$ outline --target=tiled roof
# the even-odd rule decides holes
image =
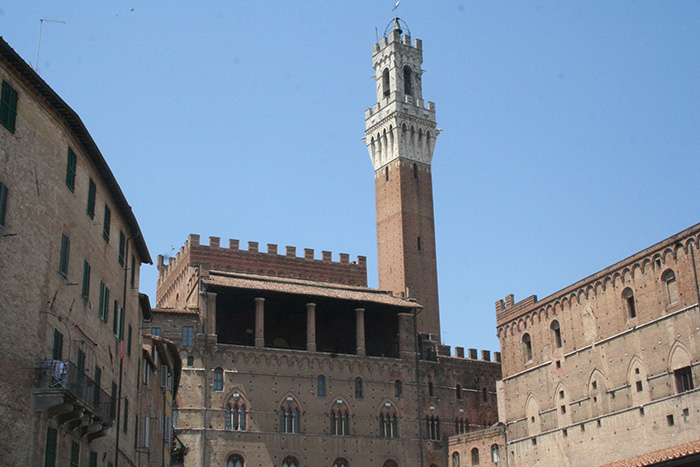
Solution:
[[[600,467],[640,467],[653,466],[662,463],[685,458],[689,456],[700,456],[700,440],[696,440],[688,443],[666,448],[624,460],[611,463]]]
[[[194,314],[194,315],[198,314],[198,311],[193,309],[180,309],[158,308],[154,308],[152,311],[155,313],[163,313],[184,314]]]
[[[415,303],[400,297],[395,297],[388,292],[370,288],[294,279],[216,271],[210,271],[210,276],[202,278],[204,284],[215,286],[228,287],[241,289],[267,291],[329,298],[394,306],[410,309],[419,306]]]

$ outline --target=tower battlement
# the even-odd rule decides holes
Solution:
[[[337,261],[333,261],[331,251],[321,251],[321,259],[315,259],[315,249],[303,248],[303,256],[297,256],[297,248],[293,246],[286,246],[283,254],[278,253],[278,244],[267,244],[267,252],[260,251],[258,242],[248,241],[247,250],[241,250],[239,239],[229,239],[228,247],[222,247],[219,237],[209,237],[209,245],[200,244],[200,235],[190,234],[188,239],[175,256],[168,259],[167,264],[164,255],[158,255],[157,264],[159,274],[157,286],[159,296],[181,277],[189,266],[207,265],[208,269],[308,280],[357,286],[367,286],[367,268],[365,256],[359,256],[351,263],[349,253],[339,253]]]

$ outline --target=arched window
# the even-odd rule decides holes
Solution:
[[[525,360],[527,362],[531,361],[533,357],[531,337],[528,333],[525,333],[522,338],[523,348]]]
[[[227,465],[227,467],[244,467],[244,460],[240,455],[234,454],[228,458]]]
[[[223,369],[219,368],[216,368],[214,372],[214,391],[222,391],[223,389]]]
[[[363,399],[363,382],[361,378],[357,377],[354,384],[355,386],[355,398],[360,400]]]
[[[398,463],[393,460],[388,460],[384,462],[383,467],[398,467]]]
[[[389,402],[386,402],[382,408],[379,416],[380,436],[386,438],[398,438],[398,423],[397,412],[393,405]]]
[[[474,447],[471,451],[471,456],[472,466],[476,466],[480,465],[479,452],[478,448]]]
[[[413,175],[414,179],[418,180],[418,167],[416,163],[414,163],[413,166]]]
[[[404,72],[404,91],[405,95],[412,95],[412,71],[410,67],[409,66],[405,66],[403,70]]]
[[[439,416],[435,415],[430,415],[425,417],[426,432],[428,439],[435,440],[441,440],[440,425]]]
[[[488,389],[485,387],[483,387],[482,390],[482,394],[483,402],[488,402]]]
[[[320,374],[317,378],[317,396],[320,397],[325,397],[326,395],[326,380],[325,376],[321,375]]]
[[[387,98],[390,94],[390,82],[389,71],[387,67],[383,72],[382,79],[382,83],[383,95]]]
[[[300,433],[300,409],[293,397],[289,396],[285,400],[281,405],[279,410],[280,422],[280,432],[285,433]]]
[[[460,467],[460,458],[459,453],[455,451],[452,455],[452,467]]]
[[[622,294],[622,298],[625,303],[629,319],[630,318],[635,318],[637,315],[634,296],[632,289],[628,287],[623,290]]]
[[[499,462],[500,460],[500,454],[499,447],[497,444],[493,444],[492,446],[491,444],[491,456],[492,462]]]
[[[226,430],[239,431],[246,431],[246,406],[244,402],[237,393],[235,394],[233,399],[226,405],[225,426]]]
[[[342,458],[338,458],[334,461],[333,466],[334,467],[349,467],[349,464],[347,460]]]
[[[402,392],[402,381],[398,380],[395,380],[394,383],[394,389],[395,397],[399,398],[402,397],[403,393]]]
[[[679,297],[678,289],[675,274],[673,270],[669,269],[664,272],[662,276],[662,280],[665,284],[668,302],[670,305],[678,301]]]
[[[462,398],[462,386],[459,384],[457,384],[456,389],[456,398],[457,400],[461,400]]]
[[[465,433],[470,430],[469,429],[469,423],[467,418],[463,416],[457,416],[455,419],[455,433],[457,434],[461,434]]]
[[[342,399],[338,399],[332,406],[329,412],[330,426],[330,434],[340,436],[349,435],[349,420],[350,414],[347,406]]]
[[[428,389],[429,395],[430,397],[434,397],[434,385],[432,381],[429,381],[428,384]]]
[[[296,458],[292,456],[288,456],[283,460],[282,467],[299,467],[299,463],[297,459]]]
[[[552,333],[552,337],[554,344],[556,348],[560,348],[562,347],[562,343],[560,326],[557,320],[553,320],[550,326],[550,328]]]

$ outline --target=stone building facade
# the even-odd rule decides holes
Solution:
[[[319,260],[310,248],[298,257],[293,246],[279,253],[277,245],[268,244],[265,253],[252,241],[244,251],[236,239],[222,247],[219,237],[210,237],[208,246],[201,243],[199,235],[191,235],[178,254],[167,262],[161,256],[152,331],[177,343],[184,364],[178,402],[178,436],[187,448],[184,466],[326,466],[330,467],[369,466],[392,467],[417,465],[443,467],[448,463],[448,437],[495,424],[497,417],[495,391],[500,372],[500,355],[484,351],[454,349],[438,344],[440,335],[431,172],[431,160],[437,134],[434,103],[423,103],[421,86],[422,42],[411,39],[406,26],[397,19],[373,50],[378,102],[366,112],[366,142],[375,171],[380,289],[367,288],[366,261],[361,256],[352,262],[346,253],[334,260],[331,252],[323,251]]]
[[[3,356],[3,370],[0,374],[0,416],[6,428],[0,431],[0,465],[89,466],[127,465],[135,460],[134,425],[137,396],[136,384],[142,310],[138,287],[140,263],[152,263],[149,253],[130,207],[105,160],[78,116],[4,41],[0,40],[0,200],[0,351]]]
[[[492,434],[492,443],[508,447],[500,453],[501,465],[518,466],[599,466],[603,465],[628,466],[692,466],[700,464],[700,391],[697,387],[700,376],[700,290],[698,286],[698,243],[700,239],[700,225],[696,225],[540,300],[535,295],[516,303],[512,295],[496,303],[497,323],[503,358],[503,379],[498,383],[499,411],[506,432]],[[461,439],[454,447],[464,454],[476,444],[476,439]]]

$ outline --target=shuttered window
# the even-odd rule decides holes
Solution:
[[[11,133],[15,133],[15,127],[17,111],[18,94],[16,90],[11,87],[6,81],[2,81],[2,89],[0,99],[0,123],[8,129]]]
[[[56,460],[57,438],[57,430],[48,426],[47,430],[46,443],[45,458],[44,467],[56,467]]]
[[[62,233],[61,245],[60,260],[59,267],[59,271],[63,276],[67,276],[68,272],[69,259],[70,247],[70,242],[69,237]]]
[[[90,299],[89,298],[90,281],[91,267],[89,263],[85,259],[84,264],[83,276],[82,289],[82,297],[86,300]]]
[[[76,168],[77,164],[77,157],[73,151],[69,146],[68,151],[67,161],[66,180],[66,185],[73,193],[75,189]]]
[[[96,186],[93,180],[91,178],[89,181],[88,199],[87,204],[87,213],[90,218],[94,219],[95,212],[96,194]]]

